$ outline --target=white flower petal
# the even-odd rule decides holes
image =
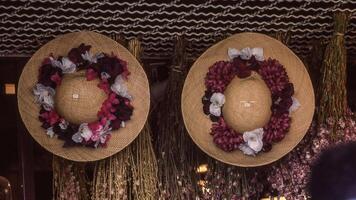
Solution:
[[[251,48],[247,47],[245,49],[244,47],[241,51],[241,53],[240,58],[244,60],[248,60],[250,59],[252,55],[252,51]]]
[[[293,102],[290,108],[289,109],[289,113],[296,111],[301,105],[299,101],[298,102],[298,98],[297,100],[294,96],[292,96],[292,100]]]
[[[221,107],[213,104],[210,104],[209,109],[209,113],[213,115],[218,117],[221,116]]]
[[[232,59],[239,56],[240,55],[240,51],[234,48],[228,48],[228,55],[230,59]]]
[[[255,151],[249,147],[245,142],[244,144],[240,144],[239,147],[239,148],[245,155],[254,156],[255,156]]]
[[[120,127],[123,128],[126,126],[124,121],[121,121]]]
[[[62,121],[61,119],[61,123],[60,121],[59,125],[62,130],[66,130],[69,124],[69,122],[63,119]]]
[[[72,135],[72,140],[77,143],[81,143],[83,140],[82,136],[81,136],[80,132],[78,132]]]
[[[43,106],[46,110],[50,110],[53,109],[54,105],[54,103],[53,96],[55,95],[55,91],[53,88],[45,86],[41,84],[36,84],[34,88],[33,89],[33,95],[34,93],[36,103],[43,105]]]
[[[63,73],[72,73],[76,71],[76,66],[69,58],[65,57],[63,57],[62,60],[62,66],[59,68],[61,68]]]
[[[263,132],[264,134],[263,128],[258,128],[251,131],[247,131],[243,133],[243,138],[247,145],[257,153],[262,150],[263,146]]]
[[[53,130],[53,127],[48,127],[50,128],[46,129],[46,134],[52,138],[53,138],[54,134],[55,134]]]
[[[111,86],[111,90],[117,94],[121,96],[125,97],[131,100],[132,98],[132,97],[128,92],[127,88],[125,84],[125,82],[121,75],[118,75],[115,79],[114,85],[113,83]]]
[[[62,67],[62,63],[61,62],[57,60],[52,57],[50,57],[51,63],[52,66],[60,68]]]
[[[224,94],[220,93],[213,93],[213,94],[210,99],[210,102],[215,105],[220,107],[224,105],[223,104],[225,103],[225,98]]]
[[[252,51],[252,55],[254,55],[256,59],[256,60],[261,61],[265,60],[264,59],[263,52],[263,48],[253,48]]]
[[[83,139],[86,141],[89,141],[93,134],[90,128],[89,128],[87,123],[82,123],[79,128],[78,131]]]

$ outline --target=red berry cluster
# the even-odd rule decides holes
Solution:
[[[235,68],[231,62],[223,61],[219,61],[215,63],[210,67],[205,79],[205,84],[208,90],[212,92],[212,93],[217,92],[223,92],[226,88],[226,87],[231,81],[235,76]]]
[[[238,149],[239,145],[243,142],[243,139],[242,134],[240,134],[236,132],[231,128],[227,125],[223,118],[224,117],[220,117],[218,121],[218,122],[213,124],[211,130],[211,135],[213,136],[213,140],[216,145],[223,150],[229,152]]]

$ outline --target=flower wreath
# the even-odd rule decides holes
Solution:
[[[290,113],[296,110],[300,105],[297,99],[293,97],[294,91],[293,84],[289,82],[289,78],[284,67],[277,60],[269,58],[265,61],[262,48],[245,48],[240,51],[233,48],[228,48],[228,54],[231,61],[218,61],[210,67],[205,79],[206,90],[202,100],[204,113],[209,116],[212,122],[211,134],[213,137],[213,142],[221,149],[228,152],[232,151],[239,148],[244,154],[254,156],[261,151],[268,152],[272,147],[272,143],[281,141],[289,131],[291,120]],[[272,104],[271,108],[272,114],[268,123],[263,127],[251,131],[247,131],[241,134],[232,129],[225,121],[221,111],[221,109],[225,102],[225,97],[223,93],[234,77],[245,78],[249,77],[253,71],[257,73],[262,77],[271,92],[272,98]]]
[[[104,53],[100,53],[93,55],[89,52],[91,46],[82,44],[77,48],[72,48],[69,52],[67,57],[60,56],[56,59],[51,55],[43,61],[42,65],[39,69],[38,81],[33,90],[36,102],[41,106],[39,115],[39,119],[42,123],[42,127],[46,130],[47,135],[51,137],[55,135],[60,139],[65,141],[63,147],[67,147],[80,145],[88,147],[96,147],[101,146],[105,147],[111,136],[111,131],[119,129],[121,127],[125,127],[125,122],[129,120],[133,112],[133,107],[131,104],[132,97],[128,93],[125,81],[130,73],[127,68],[126,62],[113,55],[108,55]],[[79,124],[74,124],[67,121],[58,115],[54,107],[54,97],[56,87],[60,85],[63,75],[76,72],[78,70],[85,70],[87,82],[99,77],[100,81],[98,85],[108,96],[102,105],[100,110],[97,114],[98,120],[93,122]]]

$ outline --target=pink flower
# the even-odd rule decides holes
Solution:
[[[110,94],[111,91],[110,88],[108,81],[105,79],[103,79],[103,81],[102,79],[98,85],[98,87],[102,89],[106,94]]]
[[[52,110],[48,112],[42,112],[44,113],[40,114],[40,118],[41,117],[48,123],[52,126],[60,120],[60,118],[58,114],[53,110]]]
[[[50,79],[54,82],[55,82],[57,86],[60,85],[62,77],[61,79],[61,77],[58,73],[57,71],[56,73],[51,76]]]
[[[86,75],[87,81],[90,81],[95,79],[96,77],[97,79],[98,73],[94,71],[94,70],[90,68],[90,70],[89,68],[86,72]]]
[[[97,122],[92,122],[88,124],[88,126],[91,130],[93,133],[93,135],[98,135],[103,128],[103,127],[100,122],[96,121]]]

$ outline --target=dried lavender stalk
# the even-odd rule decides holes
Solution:
[[[85,163],[79,163],[63,159],[54,155],[52,164],[53,168],[53,199],[58,200],[87,200],[90,196],[87,189],[89,181],[88,180],[85,173]]]
[[[195,171],[197,164],[196,152],[198,151],[186,131],[181,114],[180,99],[186,73],[185,44],[182,38],[178,37],[176,39],[175,51],[168,82],[166,95],[159,106],[157,138],[156,143],[158,161],[159,173],[160,199],[195,199],[197,195],[197,180]]]
[[[319,109],[317,115],[319,124],[325,123],[328,118],[332,117],[335,119],[339,119],[344,116],[347,108],[346,83],[346,52],[344,34],[345,34],[349,19],[349,14],[344,12],[336,12],[334,16],[334,33],[331,39],[325,50],[324,56],[324,60],[321,68],[321,72],[322,76],[320,82],[318,90],[321,91],[320,96],[320,102]],[[337,137],[334,133],[332,137]]]
[[[129,163],[129,159],[133,157],[127,147],[118,153],[106,159],[96,162],[95,165],[93,181],[92,188],[92,195],[91,200],[98,200],[105,199],[110,200],[123,199],[132,199],[127,186],[131,179],[129,172],[128,172],[130,167]]]
[[[134,199],[145,200],[156,200],[158,195],[157,161],[155,156],[151,139],[151,130],[147,121],[144,127],[139,135],[136,139],[129,147],[130,150],[133,156],[130,160],[132,176],[132,183],[133,195]],[[140,59],[142,49],[139,41],[136,38],[129,41],[128,48],[139,61]]]

